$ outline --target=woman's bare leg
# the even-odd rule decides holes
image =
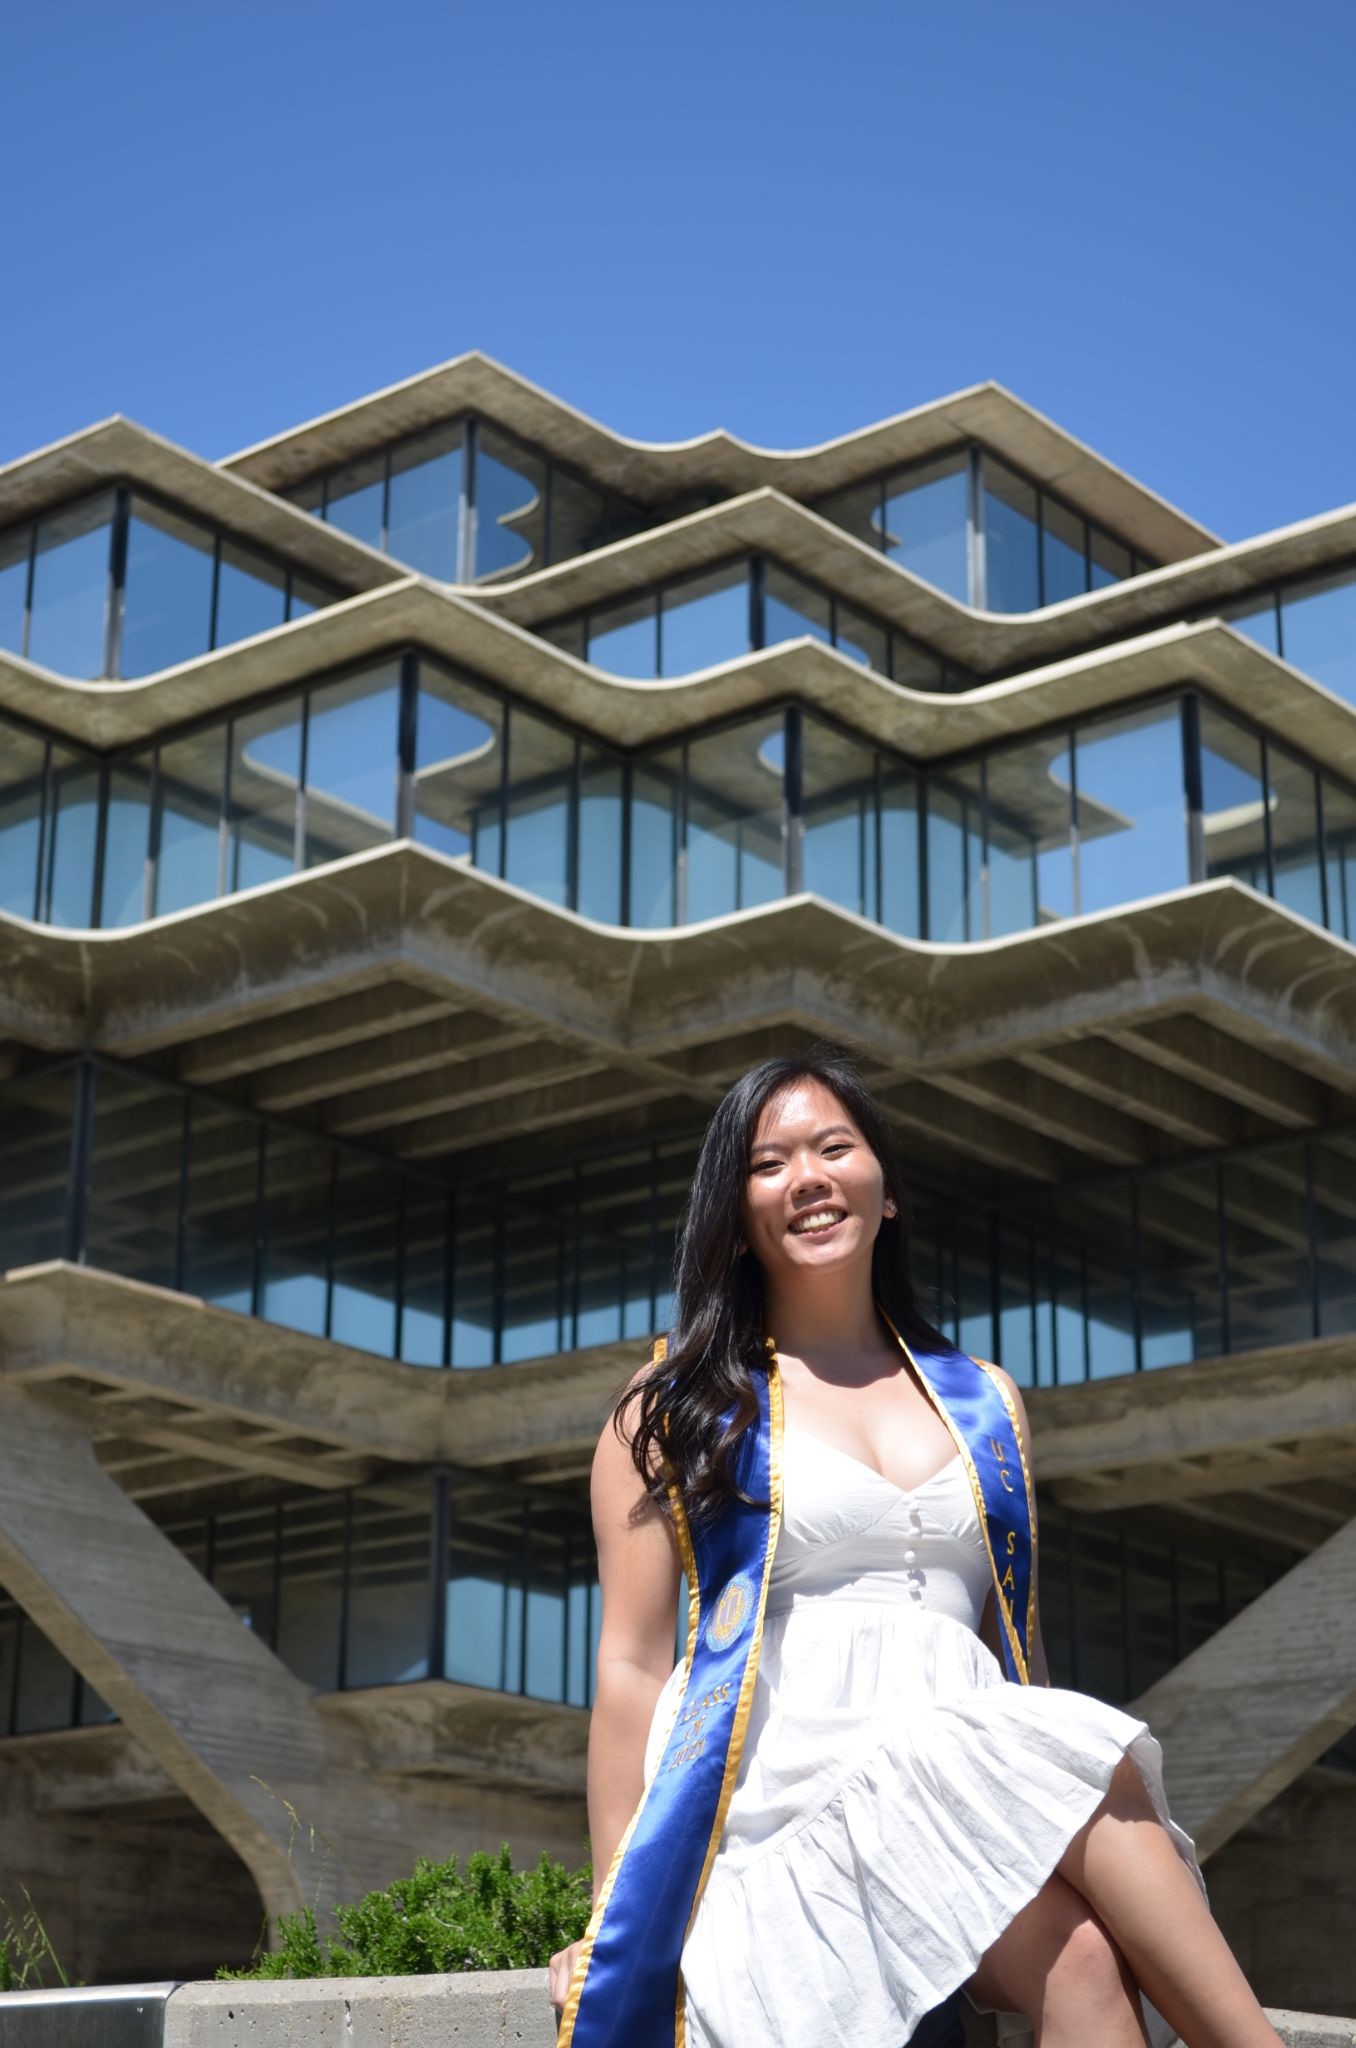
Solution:
[[[1190,2048],[1282,2048],[1278,2036],[1264,2015],[1190,1874],[1157,1817],[1137,1767],[1127,1756],[1118,1767],[1105,1800],[1073,1841],[1058,1866],[1060,1873],[1087,1901],[1110,1932],[1140,1987]]]
[[[981,2006],[1023,2013],[1032,2023],[1039,2048],[1144,2048],[1146,2039],[1138,1990],[1121,1954],[1086,1899],[1056,1874],[1013,1920],[985,1955],[967,1988]]]

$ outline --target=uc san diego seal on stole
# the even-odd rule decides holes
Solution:
[[[705,1625],[704,1636],[708,1648],[717,1652],[725,1650],[743,1633],[755,1610],[757,1597],[754,1583],[748,1574],[740,1572],[732,1576],[721,1593]]]

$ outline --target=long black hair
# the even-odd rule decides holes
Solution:
[[[634,1463],[656,1503],[668,1509],[663,1460],[675,1481],[690,1522],[711,1517],[731,1498],[746,1499],[731,1471],[733,1450],[758,1412],[754,1375],[768,1370],[764,1323],[764,1286],[761,1266],[751,1252],[741,1253],[743,1201],[758,1122],[767,1104],[799,1082],[818,1081],[840,1100],[878,1161],[897,1213],[883,1219],[872,1253],[873,1297],[906,1339],[927,1347],[947,1342],[922,1313],[911,1269],[909,1208],[892,1133],[851,1055],[828,1044],[756,1064],[731,1086],[708,1124],[679,1232],[675,1273],[676,1303],[667,1356],[661,1367],[632,1383],[617,1399],[612,1422],[625,1438],[624,1412],[638,1402],[639,1414],[630,1442]],[[728,1426],[720,1419],[733,1404]]]

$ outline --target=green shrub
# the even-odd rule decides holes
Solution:
[[[231,1980],[423,1974],[545,1966],[551,1955],[580,1937],[587,1923],[591,1899],[591,1871],[587,1865],[572,1874],[544,1852],[533,1869],[515,1873],[507,1843],[496,1854],[472,1852],[462,1873],[455,1856],[440,1864],[420,1858],[411,1876],[333,1911],[334,1932],[321,1934],[312,1908],[279,1919],[277,1949],[258,1957],[247,1971],[221,1969],[217,1976]]]

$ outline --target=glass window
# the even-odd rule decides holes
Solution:
[[[1348,571],[1281,594],[1281,650],[1285,660],[1351,703],[1356,705],[1356,578]]]
[[[875,776],[874,752],[810,715],[803,714],[803,876],[806,890],[859,915],[875,916],[877,903]]]
[[[400,663],[393,660],[376,669],[309,692],[305,760],[305,865],[310,866],[358,852],[391,839],[394,835],[398,753],[397,747]]]
[[[603,544],[607,538],[607,501],[603,494],[563,472],[557,467],[551,472],[549,559],[553,563],[565,560]]]
[[[334,1151],[328,1143],[299,1131],[273,1127],[267,1132],[262,1229],[262,1288],[259,1312],[268,1320],[314,1335],[326,1335],[330,1244],[331,1186]]]
[[[1319,924],[1323,923],[1322,874],[1319,850],[1315,772],[1271,741],[1267,749],[1274,896],[1288,907]]]
[[[286,621],[287,572],[251,551],[223,538],[220,550],[213,645],[219,647],[272,630]]]
[[[535,1201],[514,1201],[506,1206],[502,1222],[502,1253],[504,1280],[499,1357],[505,1363],[555,1354],[567,1347],[566,1280],[569,1220],[568,1211],[558,1207],[553,1213]]]
[[[70,1727],[74,1723],[77,1681],[75,1671],[55,1645],[41,1632],[29,1616],[24,1616],[20,1634],[17,1686],[14,1708],[14,1733],[25,1734]]]
[[[930,941],[955,943],[984,937],[981,774],[978,764],[966,769],[930,776],[927,785],[928,933]]]
[[[651,929],[671,926],[678,921],[677,891],[681,774],[681,751],[677,749],[633,767],[631,782],[630,828],[629,921],[632,926]]]
[[[420,660],[416,747],[414,839],[452,858],[469,858],[472,864],[497,874],[500,865],[503,708],[491,696],[428,661]]]
[[[953,683],[937,659],[896,633],[890,636],[890,664],[888,672],[892,680],[903,687],[920,691],[935,692],[963,686],[958,682]]]
[[[297,695],[232,720],[231,731],[228,886],[233,892],[293,873],[296,865],[296,810],[301,774],[302,697]]]
[[[157,798],[158,826],[152,915],[163,915],[213,899],[221,891],[221,812],[226,759],[226,727],[208,727],[160,749]]]
[[[99,909],[99,924],[105,927],[122,927],[141,922],[149,913],[147,894],[149,864],[151,772],[149,756],[121,762],[110,770],[106,821],[102,903]]]
[[[291,575],[287,617],[289,621],[300,619],[335,601],[338,593],[329,587],[315,582],[294,571]]]
[[[1009,1226],[1000,1230],[998,1251],[999,1335],[998,1363],[1024,1388],[1036,1384],[1036,1301],[1034,1285],[1034,1257],[1030,1231]]]
[[[31,527],[23,527],[0,534],[0,646],[19,654],[23,653],[29,564],[32,536]]]
[[[431,1519],[429,1481],[421,1478],[386,1487],[380,1496],[359,1492],[352,1497],[350,1535],[350,1575],[344,1682],[351,1687],[399,1683],[427,1678],[431,1611],[430,1564]]]
[[[496,1291],[498,1228],[495,1214],[487,1200],[457,1197],[453,1230],[454,1265],[452,1295],[451,1363],[457,1368],[477,1368],[493,1363],[495,1322],[498,1305]]]
[[[475,524],[474,579],[526,574],[542,566],[545,552],[545,464],[510,437],[484,423],[478,429],[475,472]]]
[[[338,1498],[286,1502],[281,1513],[281,1549],[278,1580],[277,1654],[296,1676],[320,1691],[331,1691],[339,1685],[344,1505]]]
[[[773,901],[783,893],[782,800],[784,739],[782,719],[780,715],[747,722],[691,743],[687,750],[684,921],[695,922]]]
[[[577,909],[582,915],[603,923],[619,925],[622,913],[622,820],[623,772],[620,764],[599,750],[581,744],[578,843]]]
[[[882,545],[882,480],[877,477],[826,497],[814,508],[821,516],[842,528],[856,539],[878,551]]]
[[[1044,503],[1041,541],[1043,585],[1042,602],[1051,605],[1084,593],[1088,587],[1088,568],[1085,553],[1085,529],[1083,520],[1056,502],[1047,499]]]
[[[128,528],[126,575],[120,638],[119,673],[126,678],[154,673],[200,656],[210,647],[215,541],[210,529],[135,497]]]
[[[836,605],[834,643],[840,652],[883,675],[891,673],[889,633],[841,603]]]
[[[1018,613],[1036,609],[1040,602],[1038,552],[1039,539],[1037,491],[991,457],[985,455],[982,468],[985,578],[985,609],[997,613]]]
[[[1143,1362],[1145,1369],[1156,1369],[1219,1354],[1222,1344],[1217,1170],[1213,1164],[1199,1167],[1186,1166],[1155,1174],[1140,1183],[1138,1203]]]
[[[324,516],[327,522],[374,548],[383,547],[386,456],[382,451],[336,471],[329,477]]]
[[[1260,602],[1250,599],[1242,604],[1221,608],[1220,615],[1233,629],[1250,638],[1270,653],[1279,654],[1279,610],[1274,594]]]
[[[20,728],[0,724],[0,910],[30,920],[37,914],[38,870],[42,839],[46,750],[45,742]]]
[[[918,796],[918,776],[911,770],[881,760],[879,829],[880,837],[879,907],[873,912],[886,927],[904,937],[921,937]]]
[[[999,937],[1073,914],[1072,799],[1070,747],[1066,735],[1055,733],[1015,746],[996,750],[985,763],[987,810],[988,913],[987,937]]]
[[[651,593],[606,608],[591,615],[588,621],[588,661],[613,675],[642,680],[654,678],[658,673],[657,597]]]
[[[813,589],[793,573],[770,561],[766,564],[764,580],[764,618],[763,645],[769,647],[789,639],[807,636],[831,643],[831,606],[828,597]]]
[[[505,878],[535,895],[562,906],[569,902],[570,812],[572,802],[575,744],[570,734],[514,706],[509,721],[509,787],[507,804]]]
[[[969,497],[969,464],[963,453],[916,469],[889,480],[882,514],[884,551],[909,571],[965,604],[969,599],[968,501]]]
[[[1093,526],[1089,530],[1090,581],[1093,589],[1101,588],[1129,577],[1133,568],[1131,550]]]
[[[212,1585],[231,1607],[240,1621],[270,1647],[275,1638],[274,1565],[277,1519],[274,1509],[267,1508],[217,1514],[213,1519],[213,1558]]]
[[[92,900],[99,803],[99,772],[90,757],[53,745],[50,757],[49,841],[42,913],[46,921],[59,926],[86,928],[94,921]]]
[[[1313,1306],[1308,1254],[1308,1217],[1303,1146],[1298,1144],[1223,1165],[1230,1350],[1246,1350],[1307,1341],[1313,1334]]]
[[[1349,939],[1356,939],[1356,792],[1323,777],[1323,814],[1327,888],[1328,922],[1331,929]]]
[[[1142,898],[1184,887],[1190,879],[1183,767],[1180,705],[1175,702],[1132,712],[1078,728],[1075,734],[1078,847],[1078,908],[1085,915],[1123,903],[1129,894]]]
[[[360,1154],[340,1152],[336,1188],[329,1335],[337,1341],[390,1358],[395,1355],[402,1180],[396,1172]]]
[[[183,1119],[183,1100],[151,1080],[104,1068],[97,1072],[86,1241],[88,1262],[97,1268],[152,1285],[171,1287],[175,1284],[179,1180]]]
[[[1251,732],[1204,705],[1200,714],[1201,741],[1202,821],[1207,879],[1229,874],[1267,893],[1265,806],[1261,772],[1261,741]]]
[[[38,522],[27,649],[28,659],[57,673],[77,679],[93,679],[105,673],[105,638],[113,499],[111,493],[70,508]]]
[[[407,1182],[402,1233],[403,1273],[399,1355],[406,1363],[435,1368],[443,1364],[448,1248],[448,1199],[444,1190],[413,1181]]]
[[[1351,1221],[1356,1205],[1356,1143],[1347,1135],[1339,1135],[1310,1147],[1317,1262],[1317,1283],[1320,1335],[1349,1334],[1356,1325],[1356,1236]]]
[[[748,566],[742,563],[680,583],[661,593],[660,673],[667,677],[685,675],[736,659],[750,651]]]
[[[424,575],[451,582],[462,581],[459,553],[460,510],[463,491],[464,427],[459,423],[392,450],[386,548],[402,564]]]
[[[183,1290],[221,1307],[249,1314],[253,1309],[260,1129],[251,1118],[195,1096],[191,1103],[191,1124],[185,1194],[186,1217],[183,1262]]]
[[[0,1236],[6,1268],[16,1269],[66,1255],[67,1192],[69,1183],[74,1073],[70,1069],[39,1071],[11,1080],[0,1091]],[[0,1728],[6,1711],[0,1696]]]

